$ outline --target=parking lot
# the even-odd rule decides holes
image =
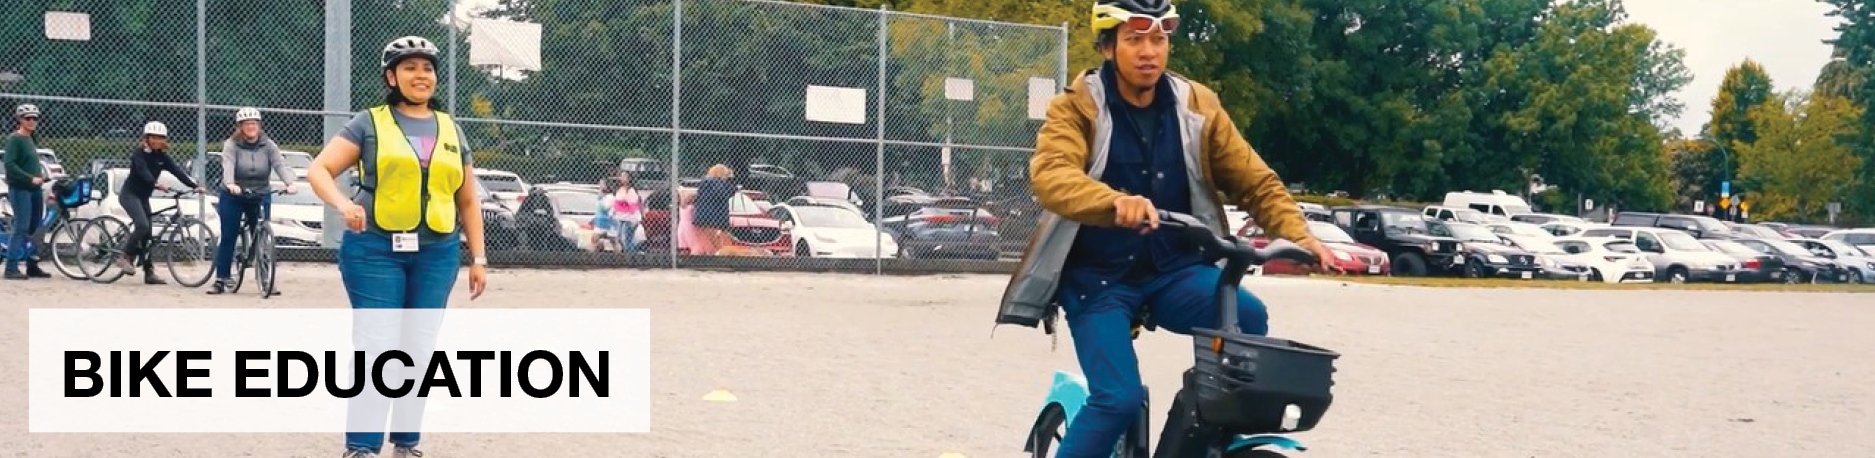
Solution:
[[[1336,401],[1318,430],[1297,436],[1313,448],[1297,457],[1482,457],[1694,456],[1875,457],[1875,384],[1869,349],[1875,347],[1875,295],[1808,293],[1411,288],[1259,276],[1248,282],[1272,308],[1274,334],[1341,351]],[[1055,369],[1076,370],[1071,342],[1064,334],[1056,349],[1038,329],[990,326],[1003,277],[968,275],[919,277],[621,270],[593,271],[501,270],[492,271],[489,293],[472,304],[461,289],[451,307],[643,307],[652,310],[651,434],[432,434],[422,446],[431,457],[559,456],[932,458],[951,451],[970,457],[1019,457],[1025,431]],[[0,312],[0,457],[83,456],[220,456],[327,457],[340,453],[337,434],[27,434],[26,376],[27,308],[123,307],[345,307],[335,269],[328,265],[288,265],[280,282],[287,295],[264,301],[248,293],[227,298],[172,286],[148,287],[129,281],[99,286],[60,279],[8,283]],[[1190,364],[1189,340],[1158,332],[1140,339],[1142,371],[1156,401],[1171,398],[1179,371]],[[735,403],[704,402],[703,396],[716,388],[736,394]]]

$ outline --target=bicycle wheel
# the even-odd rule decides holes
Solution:
[[[83,229],[87,226],[89,220],[79,219],[62,221],[48,234],[48,250],[53,261],[54,266],[62,275],[74,280],[86,280],[90,277],[85,273],[78,261],[82,258],[85,245],[81,237]]]
[[[233,252],[234,256],[230,263],[230,286],[228,291],[230,294],[237,293],[244,282],[247,265],[251,263],[252,254],[249,250],[250,242],[249,233],[243,231],[237,235],[237,243]]]
[[[82,245],[79,252],[78,263],[83,274],[92,281],[102,283],[112,283],[125,274],[123,270],[115,268],[115,263],[124,253],[123,244],[130,231],[126,224],[113,218],[97,218],[89,221],[80,232],[78,239]]]
[[[212,277],[213,271],[212,261],[217,240],[214,231],[201,221],[190,217],[168,227],[160,240],[152,250],[160,251],[173,279],[180,285],[191,288],[198,287],[206,283]]]
[[[275,256],[275,247],[273,237],[270,228],[263,223],[257,230],[258,235],[255,239],[253,263],[257,282],[264,299],[276,294],[275,284],[277,260]]]

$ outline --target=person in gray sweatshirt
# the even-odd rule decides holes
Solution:
[[[233,135],[223,142],[221,158],[222,166],[221,180],[222,186],[217,205],[221,226],[219,243],[214,260],[215,280],[207,294],[222,294],[231,289],[230,272],[236,241],[243,230],[242,221],[249,225],[266,223],[261,217],[270,213],[272,199],[270,173],[276,174],[285,185],[283,190],[288,193],[295,192],[296,174],[285,163],[275,142],[263,134],[260,124],[261,114],[257,108],[248,107],[238,110],[235,117],[236,125]]]

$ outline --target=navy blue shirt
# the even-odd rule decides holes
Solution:
[[[1114,120],[1108,162],[1100,181],[1123,193],[1147,197],[1159,209],[1187,213],[1192,212],[1192,202],[1173,90],[1163,76],[1148,107],[1135,107],[1120,96],[1113,65],[1110,61],[1100,69],[1106,96],[1106,105]],[[1191,243],[1165,230],[1142,236],[1133,228],[1082,226],[1068,255],[1063,274],[1063,286],[1081,294],[1091,295],[1103,288],[1118,283],[1141,284],[1164,273],[1203,263],[1204,259]]]

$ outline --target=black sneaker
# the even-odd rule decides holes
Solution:
[[[167,282],[151,271],[146,270],[144,273],[144,284],[149,285],[166,285]]]
[[[32,278],[50,278],[51,274],[41,269],[37,263],[29,263],[26,270],[26,275]]]
[[[227,293],[229,288],[229,280],[216,280],[211,284],[210,288],[206,293],[210,295],[218,295]]]
[[[26,274],[16,270],[7,270],[4,275],[4,278],[10,280],[25,280],[31,278]]]

